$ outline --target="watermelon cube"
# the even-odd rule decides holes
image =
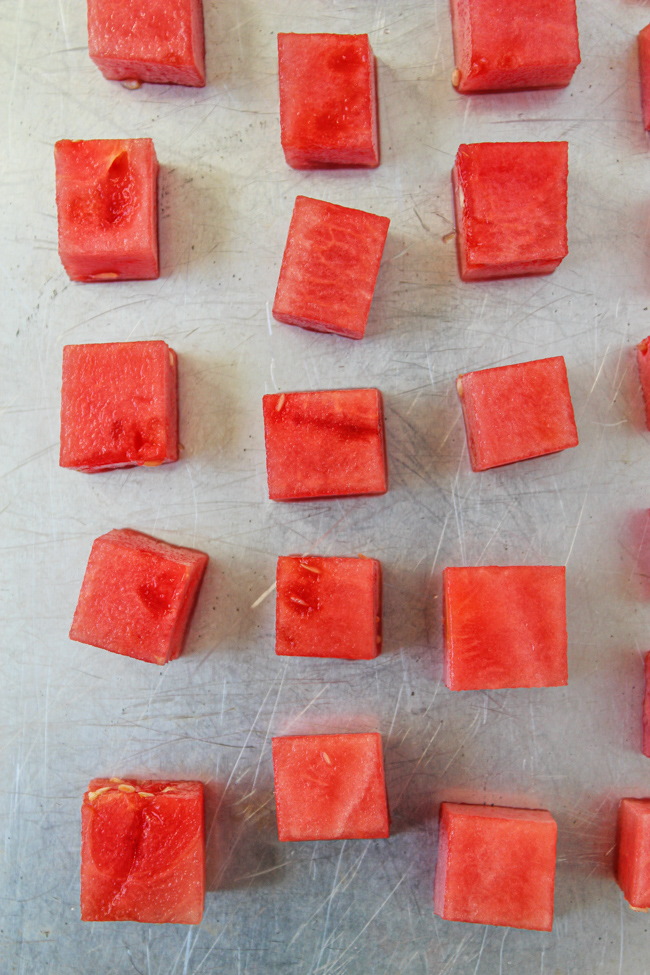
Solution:
[[[509,91],[521,89],[556,88],[568,85],[580,61],[575,0],[482,0],[451,0],[451,10],[456,67],[452,80],[457,90],[464,93]]]
[[[568,147],[566,142],[488,143],[459,146],[453,174],[457,246],[460,276],[465,281],[551,273],[568,253],[567,230]]]
[[[180,655],[189,622],[209,556],[197,550],[175,546],[129,529],[111,531],[94,540],[69,636],[73,640],[161,666]]]
[[[286,841],[384,838],[389,836],[389,817],[385,784],[381,736],[377,733],[355,733],[275,737],[272,741],[275,793],[279,841]]]
[[[650,429],[650,337],[646,337],[637,347],[637,361],[639,374],[645,409],[646,426]]]
[[[550,358],[491,368],[464,374],[458,377],[457,388],[462,408],[472,469],[480,471],[561,451],[579,444],[564,357],[558,356]]]
[[[205,54],[202,0],[87,0],[89,49],[89,55],[107,79],[182,85],[200,87],[205,86]]]
[[[277,563],[276,586],[276,653],[280,655],[341,658],[353,660],[372,659],[379,653],[381,642],[381,562],[364,557],[352,558],[290,555],[280,557]]]
[[[445,682],[451,690],[560,686],[568,683],[565,566],[484,566],[447,568],[443,571]]]
[[[557,825],[548,811],[542,810],[443,802],[440,809],[438,852],[434,891],[434,912],[446,920],[505,926],[516,928],[550,931],[553,926]]]
[[[87,282],[102,282],[131,279],[154,279],[159,277],[157,219],[157,186],[158,164],[152,139],[140,139],[72,141],[63,139],[55,144],[56,188],[59,256],[71,280]]]
[[[272,500],[287,501],[356,495],[373,495],[386,493],[387,477],[381,392],[371,388],[270,394],[263,397],[263,404],[269,496]]]
[[[618,837],[616,873],[617,881],[629,906],[636,910],[650,910],[650,798],[624,798],[620,801],[618,815]]]
[[[163,340],[73,345],[64,347],[62,384],[60,466],[90,473],[139,465],[151,467],[178,460],[177,355]]]
[[[638,34],[638,50],[641,92],[643,124],[646,131],[650,131],[650,23]]]
[[[388,218],[298,195],[295,203],[273,308],[273,315],[279,321],[316,331],[330,332],[360,340],[364,334],[390,222]]]
[[[279,33],[278,39],[281,140],[287,164],[298,169],[311,169],[345,167],[376,167],[379,163],[375,61],[367,35],[313,34]]]
[[[82,803],[81,876],[81,917],[83,921],[133,921],[151,924],[160,923],[200,924],[203,912],[205,887],[204,801],[202,783],[195,781],[142,781],[114,777],[92,779]]]

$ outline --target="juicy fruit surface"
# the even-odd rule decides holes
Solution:
[[[618,840],[616,876],[625,898],[630,906],[638,910],[650,910],[650,798],[624,798],[620,801],[618,815]]]
[[[518,0],[452,0],[451,5],[455,56],[460,78],[457,88],[462,93],[564,86],[569,83],[580,60],[575,0],[527,0],[526,4]]]
[[[385,786],[381,737],[378,733],[295,736],[274,738],[272,742],[275,790],[279,840],[296,841],[388,837],[389,821]]]
[[[443,573],[445,626],[445,680],[449,689],[458,690],[566,685],[568,680],[567,659],[566,602],[565,568],[561,566],[486,566],[462,568],[446,568]]]
[[[203,15],[201,0],[149,0],[145,3],[134,0],[88,0],[89,55],[107,78],[118,80],[139,80],[148,82],[203,86],[205,82]]]
[[[434,912],[447,920],[460,921],[548,931],[552,929],[557,830],[556,823],[547,811],[483,806],[442,802],[440,816],[439,844],[434,893]]]
[[[279,33],[278,38],[281,138],[287,163],[295,168],[322,168],[342,166],[375,167],[379,162],[374,58],[366,35],[310,34],[293,34]]]
[[[205,890],[204,859],[203,785],[199,782],[138,781],[100,778],[92,781],[84,798],[82,809],[81,913],[83,921],[108,921],[129,920],[150,923],[174,923],[197,924],[201,921]]]
[[[559,356],[467,373],[458,378],[458,388],[463,414],[472,469],[480,471],[560,451],[578,445],[578,437],[564,358]]]
[[[129,529],[114,530],[94,541],[70,632],[71,639],[117,653],[162,665],[180,654],[186,629],[208,559],[202,552],[170,545]]]
[[[299,500],[322,497],[386,493],[387,481],[381,394],[375,389],[354,389],[272,394],[264,396],[263,403],[269,497],[274,500]]]
[[[159,276],[157,232],[157,183],[158,165],[152,141],[148,139],[94,140],[80,141],[62,140],[56,143],[55,150],[59,253],[67,273],[73,280],[95,282],[123,279],[151,279]]]
[[[389,218],[300,196],[295,203],[273,308],[273,316],[280,321],[319,331],[331,332],[358,339],[363,337],[371,304],[389,224]]]
[[[66,346],[63,352],[60,459],[60,466],[88,472],[138,465],[154,466],[178,460],[177,358],[175,352],[162,341],[107,343]]]
[[[486,143],[460,146],[456,158],[454,177],[458,253],[461,277],[463,281],[552,272],[568,253],[567,228],[568,147],[566,142]]]
[[[276,581],[276,653],[281,655],[368,659],[374,658],[379,653],[381,637],[381,565],[375,559],[302,556],[285,556],[278,559]]]

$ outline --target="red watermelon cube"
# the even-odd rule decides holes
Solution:
[[[375,61],[367,35],[313,34],[279,33],[278,38],[281,139],[287,164],[298,169],[313,169],[343,167],[376,167],[379,163]]]
[[[203,784],[196,781],[142,781],[114,778],[96,778],[90,782],[82,803],[81,876],[81,917],[83,921],[133,921],[151,924],[161,923],[200,924],[203,912],[205,887],[205,852]]]
[[[456,236],[460,276],[465,281],[551,273],[568,253],[567,221],[568,146],[566,142],[517,143],[486,143],[460,146],[456,158],[453,178],[456,219]]]
[[[650,23],[638,34],[638,50],[641,92],[643,122],[645,130],[650,130]]]
[[[459,91],[465,93],[507,91],[522,89],[555,88],[568,85],[580,61],[575,0],[456,0],[451,0],[451,8],[456,69],[452,81]]]
[[[650,430],[650,337],[643,340],[637,347],[637,361],[645,409],[646,425]]]
[[[107,79],[184,85],[200,87],[205,85],[205,54],[202,0],[87,0],[89,49],[89,55]]]
[[[623,892],[625,898],[632,909],[645,911],[650,910],[650,798],[624,798],[620,801],[618,815],[618,838],[616,873],[617,881]]]
[[[557,825],[548,811],[542,810],[443,802],[440,809],[438,852],[434,892],[434,912],[446,920],[496,925],[535,930],[550,931],[553,926]]]
[[[296,841],[383,838],[388,837],[390,829],[385,783],[381,736],[377,733],[356,733],[273,737],[272,744],[278,835],[280,841]]]
[[[111,530],[93,543],[69,636],[73,640],[161,666],[180,655],[189,622],[209,556],[197,550],[175,546],[129,529]]]
[[[270,394],[263,397],[267,471],[270,499],[278,501],[287,501],[358,495],[375,495],[387,492],[387,478],[382,401],[380,390],[371,388]]]
[[[164,341],[137,341],[132,342],[86,344],[65,346],[63,352],[60,457],[60,466],[90,473],[139,465],[150,467],[177,461],[178,451],[177,355]]]
[[[451,690],[560,686],[568,683],[565,566],[484,566],[447,568],[443,571],[445,682]]]
[[[386,217],[305,197],[298,196],[295,203],[273,308],[273,315],[279,321],[316,331],[330,332],[356,339],[363,338],[390,221]]]
[[[158,164],[152,139],[139,139],[71,141],[63,140],[56,143],[55,152],[59,255],[66,271],[73,281],[100,282],[131,279],[154,279],[159,277],[157,219],[157,186]]]
[[[277,563],[276,586],[276,651],[277,655],[341,658],[355,660],[372,659],[379,653],[381,642],[381,562],[364,557],[352,558],[290,555],[280,557]]]
[[[480,471],[561,451],[579,444],[564,357],[559,356],[550,358],[490,368],[458,376],[457,387],[462,408],[472,469]]]

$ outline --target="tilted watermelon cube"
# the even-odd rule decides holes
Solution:
[[[286,501],[355,495],[373,495],[386,493],[387,479],[381,392],[374,388],[269,394],[263,397],[266,455],[269,495],[272,500]]]
[[[650,23],[638,34],[638,52],[641,90],[643,125],[645,130],[650,130]]]
[[[375,62],[367,35],[313,34],[279,33],[278,38],[281,141],[287,163],[296,169],[311,169],[341,167],[376,167],[379,163]]]
[[[453,178],[456,219],[456,237],[460,275],[465,281],[551,273],[568,254],[567,221],[568,147],[566,142],[522,142],[518,143],[485,143],[460,146],[456,157]]]
[[[273,315],[279,321],[317,331],[330,332],[356,339],[363,338],[390,221],[386,217],[305,197],[297,196],[294,207],[273,307]]]
[[[379,653],[381,642],[381,562],[364,557],[352,558],[290,555],[280,557],[277,562],[276,585],[276,653],[280,655],[343,658],[353,660],[372,659]]]
[[[451,0],[451,8],[456,68],[452,81],[459,91],[464,93],[562,87],[568,85],[580,61],[575,0],[456,0]]]
[[[203,915],[205,884],[205,851],[203,783],[195,781],[142,781],[114,777],[92,779],[82,803],[81,876],[81,917],[83,921],[133,921],[151,924],[162,923],[199,924]]]
[[[434,912],[446,920],[505,926],[516,928],[550,931],[553,925],[557,832],[557,824],[548,811],[542,810],[443,802],[440,809],[438,850],[434,894]]]
[[[635,910],[650,911],[650,798],[624,798],[620,801],[618,813],[618,834],[616,876],[628,904]]]
[[[296,841],[383,838],[389,836],[390,826],[385,783],[381,736],[377,733],[355,733],[275,737],[272,742],[275,793],[279,841]]]
[[[189,622],[209,556],[197,550],[175,546],[129,529],[109,531],[94,541],[82,585],[69,637],[76,641],[159,665],[164,664],[180,655]]]
[[[202,0],[87,0],[89,49],[89,55],[107,79],[184,85],[200,87],[205,85],[205,53]]]
[[[471,464],[475,472],[561,451],[578,445],[578,438],[564,357],[558,356],[544,359],[486,369],[461,375],[456,382],[463,413]]]
[[[59,256],[71,280],[87,282],[102,282],[130,279],[156,279],[159,275],[157,219],[157,187],[158,165],[152,139],[70,141],[62,140],[55,144],[56,192]]]
[[[637,362],[645,409],[646,425],[650,430],[650,337],[646,337],[637,347]]]
[[[565,566],[483,566],[445,568],[443,575],[444,601],[444,640],[445,682],[451,690],[562,686],[568,683]]]
[[[178,460],[177,355],[163,340],[73,345],[64,347],[61,410],[60,466],[90,473],[138,465],[153,467]]]

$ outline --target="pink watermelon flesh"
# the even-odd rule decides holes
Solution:
[[[643,123],[645,130],[650,131],[650,23],[638,34],[638,52],[641,90]]]
[[[616,872],[617,880],[629,905],[636,910],[650,910],[650,798],[624,798],[620,801],[618,816],[618,843]]]

